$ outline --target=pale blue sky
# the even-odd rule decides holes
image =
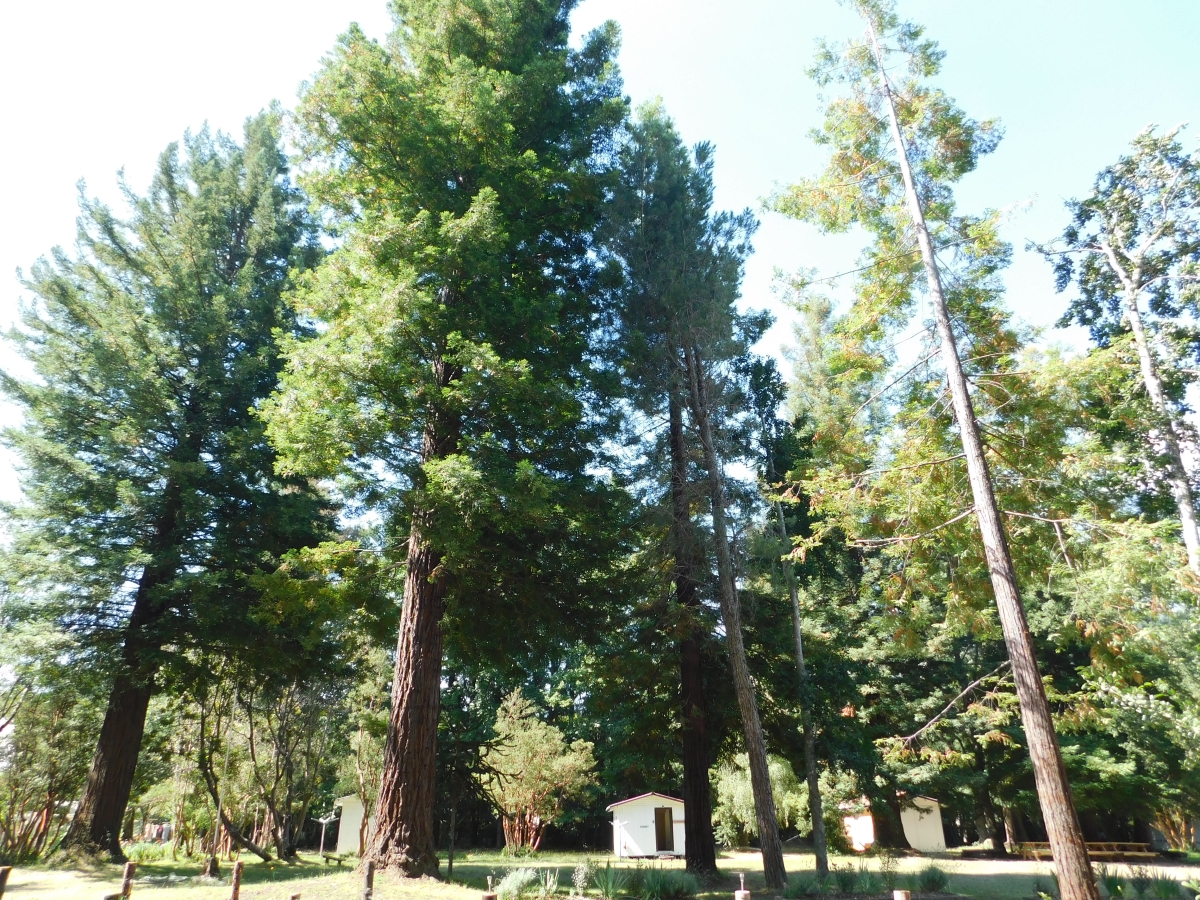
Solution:
[[[203,123],[239,133],[243,118],[277,98],[290,107],[298,87],[349,21],[358,21],[369,34],[383,36],[390,23],[383,0],[318,3],[307,0],[209,0],[201,5],[142,0],[9,0],[0,11],[0,104],[6,124],[0,146],[0,323],[11,322],[20,290],[12,273],[55,245],[72,243],[76,180],[87,179],[90,193],[116,200],[114,172],[123,166],[136,189],[144,188],[157,153],[186,129]],[[1023,320],[1050,326],[1064,308],[1043,261],[1020,250],[1028,239],[1047,240],[1065,223],[1061,200],[1086,192],[1097,170],[1119,155],[1136,132],[1151,122],[1167,126],[1198,119],[1200,0],[901,0],[901,14],[923,23],[948,53],[941,84],[975,117],[1000,117],[1008,134],[1000,148],[961,188],[964,208],[1013,208],[1004,230],[1019,252],[1008,277],[1010,303]],[[687,141],[711,140],[716,146],[717,201],[724,207],[754,206],[776,185],[819,170],[823,158],[806,135],[821,119],[814,90],[804,74],[817,37],[843,38],[861,30],[857,20],[833,0],[582,0],[574,19],[583,30],[612,17],[625,34],[621,60],[627,91],[636,103],[661,95]],[[746,304],[775,309],[781,320],[763,348],[776,353],[788,337],[786,313],[771,298],[772,271],[814,266],[829,275],[850,268],[861,244],[855,235],[823,239],[813,229],[766,214],[745,284]],[[10,461],[0,458],[0,499],[17,494]],[[1200,120],[1185,138],[1193,147],[1200,138]],[[0,421],[13,422],[13,411],[0,409]]]

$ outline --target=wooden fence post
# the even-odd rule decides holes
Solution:
[[[375,865],[374,860],[368,860],[365,865],[362,895],[361,900],[373,900]]]
[[[2,898],[5,892],[6,887],[12,868],[11,866],[2,866],[0,869],[0,898]]]
[[[132,893],[133,882],[137,866],[137,863],[130,861],[125,863],[121,891],[121,898],[130,898]]]
[[[240,888],[244,865],[243,861],[239,860],[234,863],[232,881],[230,900],[239,900],[240,896]]]

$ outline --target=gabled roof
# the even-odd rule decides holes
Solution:
[[[650,797],[656,797],[682,804],[684,802],[680,799],[656,792],[649,792],[616,802],[606,807],[606,811],[611,811],[617,807]]]

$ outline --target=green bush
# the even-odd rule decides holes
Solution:
[[[1103,864],[1099,864],[1096,868],[1096,877],[1099,884],[1108,900],[1121,900],[1124,895],[1124,880],[1120,874]]]
[[[1137,900],[1144,900],[1154,881],[1154,877],[1148,869],[1142,866],[1131,867],[1128,881]]]
[[[854,892],[859,880],[859,874],[851,865],[832,867],[831,872],[839,894],[850,894]]]
[[[1180,883],[1168,874],[1160,871],[1151,872],[1153,894],[1157,900],[1178,900],[1180,893]]]
[[[527,868],[511,869],[495,888],[499,900],[518,900],[537,888],[541,882],[541,877],[537,869]]]
[[[684,900],[695,895],[700,887],[698,879],[693,875],[685,871],[653,867],[642,870],[639,889],[635,893],[643,900]]]
[[[624,888],[627,880],[625,874],[618,869],[614,869],[607,861],[604,869],[596,869],[592,876],[592,884],[604,900],[614,900]]]
[[[917,874],[917,885],[919,890],[924,893],[945,893],[949,884],[949,877],[947,873],[936,865],[928,865]]]
[[[785,886],[783,896],[788,900],[797,900],[822,894],[822,884],[812,875],[794,875],[789,877]]]
[[[144,863],[164,859],[168,848],[166,844],[148,841],[135,843],[125,852],[129,860],[138,863]]]

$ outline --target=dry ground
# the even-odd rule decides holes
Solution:
[[[559,868],[561,891],[569,889],[572,869],[584,857],[577,853],[544,853],[532,860],[512,861],[491,852],[462,853],[455,860],[453,884],[429,879],[414,881],[379,875],[376,880],[376,900],[477,900],[489,874],[499,878],[511,867]],[[901,886],[924,866],[934,863],[950,874],[949,891],[981,900],[1033,900],[1036,889],[1052,890],[1051,864],[1020,861],[962,860],[950,855],[937,858],[917,857],[900,860]],[[314,856],[306,855],[295,865],[246,861],[242,900],[285,900],[298,892],[303,900],[359,900],[362,878],[350,869],[324,866]],[[120,888],[120,867],[98,866],[81,869],[64,869],[41,867],[14,869],[4,900],[96,900]],[[139,867],[133,900],[226,900],[229,895],[229,865],[224,865],[221,882],[204,882],[197,877],[200,859],[148,863]],[[766,899],[774,894],[763,887],[760,857],[755,853],[724,853],[718,863],[725,879],[700,896],[700,900],[725,900],[736,886],[738,873],[746,873],[747,887]],[[812,854],[789,854],[785,857],[788,873],[810,873],[813,867]],[[1200,877],[1200,866],[1166,865],[1159,867],[1180,881]],[[833,859],[834,865],[878,869],[878,860],[857,857]],[[608,854],[592,854],[592,858],[603,863]],[[682,860],[663,865],[682,867]],[[623,860],[621,866],[637,865]]]

